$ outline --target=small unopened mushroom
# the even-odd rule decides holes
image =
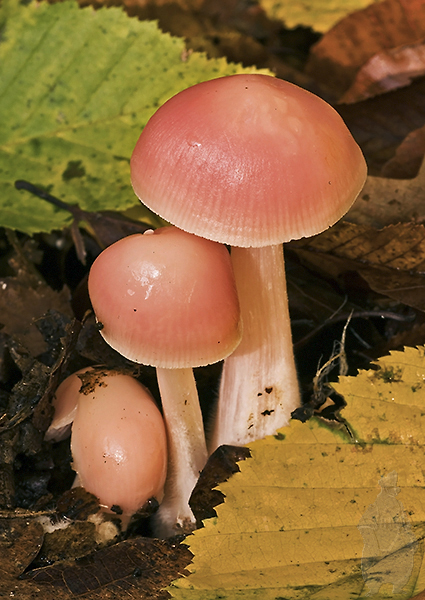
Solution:
[[[101,325],[100,333],[108,344],[125,357],[135,362],[156,367],[168,437],[169,463],[164,499],[158,513],[157,535],[163,536],[192,531],[195,526],[195,519],[188,503],[192,491],[207,460],[207,453],[203,423],[192,367],[203,366],[217,362],[230,354],[241,340],[239,303],[229,254],[224,246],[182,231],[173,226],[160,229],[130,236],[115,243],[102,252],[92,266],[88,282],[89,292],[96,318]]]
[[[73,459],[73,469],[77,474],[76,483],[98,497],[100,505],[107,509],[120,507],[124,522],[151,498],[162,501],[167,465],[167,446],[165,425],[161,414],[148,390],[131,376],[101,368],[82,369],[65,379],[57,389],[53,402],[55,414],[52,424],[46,434],[46,439],[57,441],[64,438],[64,427],[71,426],[71,448]]]
[[[153,115],[142,132],[131,157],[131,177],[134,191],[143,203],[166,220],[191,233],[232,246],[232,260],[240,302],[244,332],[241,344],[225,362],[217,414],[211,441],[211,451],[221,444],[244,444],[273,433],[286,424],[300,401],[291,337],[282,243],[321,232],[343,216],[362,189],[366,176],[366,164],[360,149],[337,112],[320,98],[292,84],[273,77],[259,74],[241,74],[208,81],[188,88],[170,99]]]

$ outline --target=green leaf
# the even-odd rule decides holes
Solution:
[[[154,22],[143,22],[128,17],[120,8],[94,10],[90,7],[81,10],[75,2],[65,2],[52,5],[32,2],[27,6],[17,6],[14,0],[5,0],[0,12],[0,25],[5,23],[0,46],[0,225],[30,233],[60,228],[70,222],[69,214],[14,189],[14,180],[27,179],[68,203],[77,203],[85,210],[123,210],[137,203],[129,178],[129,160],[136,141],[148,119],[162,103],[182,89],[203,80],[249,70],[227,64],[224,59],[208,60],[203,54],[186,52],[183,40],[162,33]]]
[[[425,347],[395,353],[378,361],[376,370],[363,371],[356,377],[343,377],[335,387],[345,398],[348,406],[341,412],[347,423],[332,429],[315,418],[304,424],[295,420],[276,435],[250,444],[252,458],[240,463],[240,472],[218,488],[226,495],[225,503],[217,507],[218,518],[205,521],[205,527],[186,540],[195,558],[189,568],[191,575],[175,582],[170,590],[174,598],[187,600],[282,599],[336,600],[382,598],[406,599],[425,588],[424,537],[425,533],[424,468],[425,427],[422,420],[425,410]]]
[[[365,8],[372,3],[370,0],[308,0],[301,2],[294,2],[291,0],[260,0],[260,3],[269,17],[283,21],[288,28],[293,28],[301,25],[305,27],[310,27],[319,32],[325,32],[347,15],[357,10]]]

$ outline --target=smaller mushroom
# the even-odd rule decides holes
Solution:
[[[156,367],[168,437],[169,457],[168,474],[163,502],[159,510],[156,532],[161,537],[190,532],[197,524],[188,503],[192,491],[207,460],[207,453],[202,415],[192,368],[217,362],[233,352],[241,339],[240,314],[235,282],[229,254],[225,246],[182,231],[173,226],[160,229],[130,236],[115,243],[102,252],[92,266],[88,280],[89,293],[97,320],[102,326],[100,332],[107,343],[125,357],[135,362]]]
[[[65,379],[58,387],[53,402],[55,413],[52,423],[46,434],[46,440],[60,441],[71,428],[71,448],[73,459],[73,468],[77,475],[75,485],[80,485],[98,497],[101,506],[108,510],[115,506],[122,510],[123,524],[152,497],[162,501],[167,465],[167,446],[165,426],[162,416],[149,391],[133,377],[111,370],[98,367],[81,370]]]

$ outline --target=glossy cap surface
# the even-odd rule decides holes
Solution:
[[[117,242],[102,252],[91,267],[88,284],[90,297],[96,317],[101,324],[100,333],[111,347],[130,360],[143,364],[166,368],[182,368],[199,366],[214,363],[228,356],[239,343],[241,335],[239,305],[230,257],[225,246],[190,234],[173,227],[166,227],[149,233],[132,235]]]
[[[149,392],[136,380],[129,376],[114,372],[108,372],[104,376],[98,374],[88,374],[87,382],[80,393],[72,429],[71,444],[73,459],[73,467],[79,477],[80,484],[99,498],[101,504],[109,508],[115,505],[119,506],[125,514],[131,514],[143,506],[148,499],[155,497],[161,502],[167,467],[167,444],[165,426],[162,416]]]

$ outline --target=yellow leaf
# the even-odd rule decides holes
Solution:
[[[315,418],[306,423],[293,421],[276,435],[250,444],[252,458],[241,463],[240,472],[219,487],[227,499],[217,509],[217,518],[206,520],[205,527],[186,540],[195,558],[189,568],[191,575],[175,582],[170,589],[173,597],[186,600],[278,599],[341,600],[375,598],[407,599],[425,587],[425,576],[423,539],[425,534],[425,485],[424,454],[425,436],[421,418],[425,410],[425,349],[410,348],[379,360],[375,370],[361,372],[357,377],[343,377],[334,388],[346,398],[347,406],[342,412],[346,424],[330,428]]]
[[[260,0],[260,3],[269,17],[283,21],[288,28],[293,28],[301,25],[306,27],[310,27],[319,32],[325,32],[329,29],[345,16],[353,12],[364,8],[371,4],[371,0],[308,0],[301,2],[294,2],[291,0]]]

